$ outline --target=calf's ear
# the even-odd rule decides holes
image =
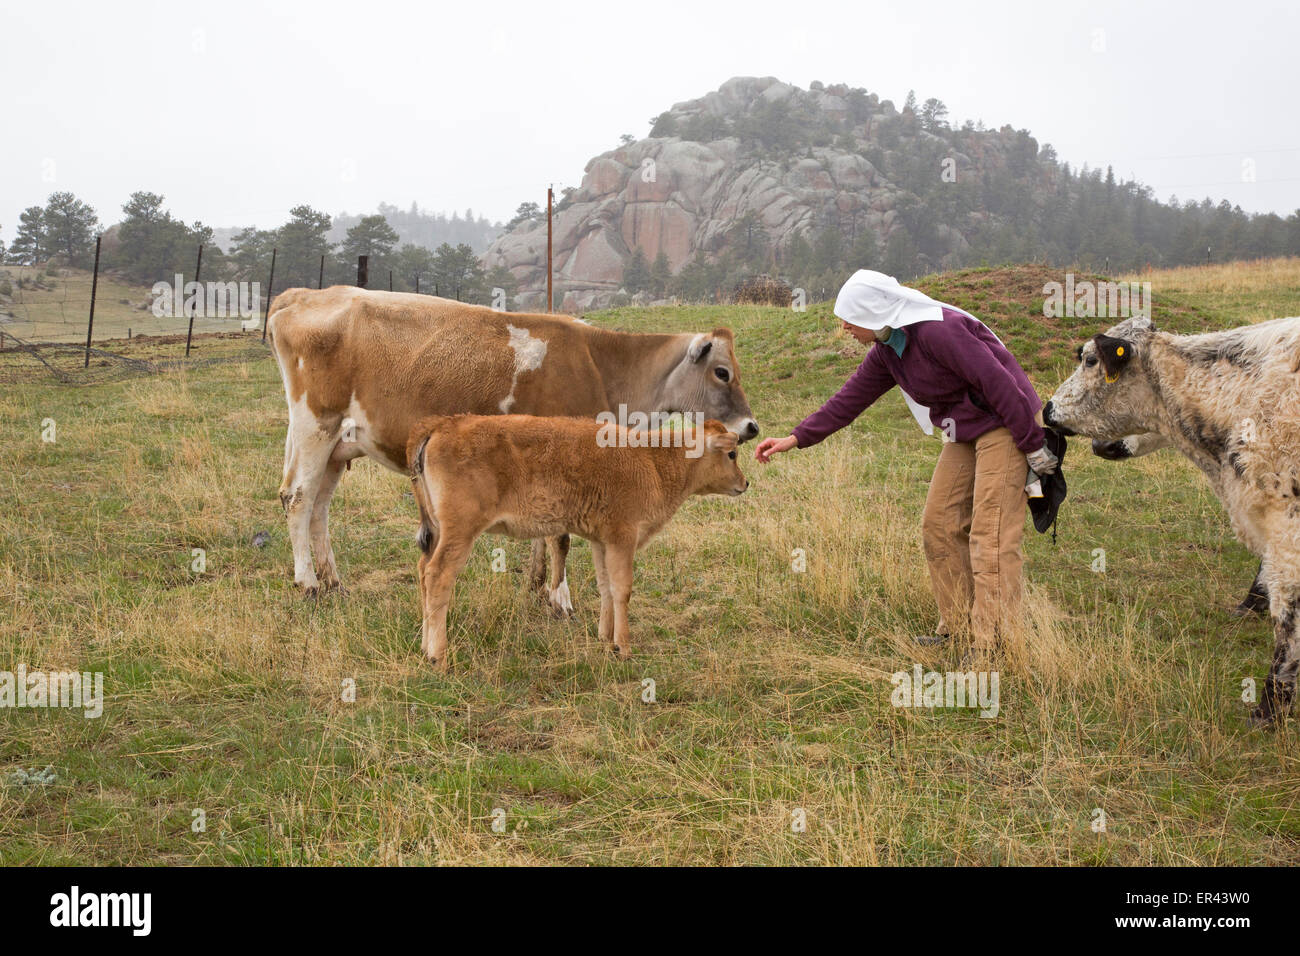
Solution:
[[[693,363],[697,363],[703,360],[709,353],[712,347],[713,343],[712,339],[708,333],[699,333],[692,340],[688,349],[688,356]]]
[[[1093,338],[1108,382],[1114,382],[1120,373],[1131,360],[1133,353],[1133,346],[1130,341],[1120,338],[1100,334]]]
[[[706,444],[708,449],[712,451],[722,451],[724,452],[734,450],[738,447],[738,435],[733,432],[725,432],[721,434],[715,434],[708,436]]]

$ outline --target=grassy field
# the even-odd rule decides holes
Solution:
[[[33,267],[4,265],[0,270],[0,284],[7,281],[12,291],[9,302],[0,304],[0,331],[29,342],[85,342],[93,276],[88,270],[58,268],[50,277]],[[140,304],[154,302],[150,287],[130,284],[101,273],[96,295],[93,343],[98,345],[130,336],[186,334],[189,322],[187,315],[156,317],[152,311],[139,309]],[[237,318],[200,318],[194,321],[195,333],[239,332],[241,320]],[[24,277],[40,286],[20,286],[19,280]]]
[[[1170,451],[1124,464],[1101,461],[1073,442],[1058,542],[1031,533],[1026,549],[1032,629],[1002,667],[1000,714],[893,708],[890,674],[913,666],[953,670],[956,651],[918,652],[910,640],[936,619],[920,548],[919,516],[939,444],[921,435],[896,393],[819,447],[745,469],[753,485],[742,499],[691,501],[639,558],[632,610],[634,660],[615,662],[596,639],[597,600],[589,548],[576,540],[569,567],[578,616],[555,621],[522,590],[527,544],[485,536],[460,581],[450,615],[451,674],[436,676],[419,655],[414,508],[406,480],[362,460],[336,494],[331,527],[347,592],[308,602],[295,593],[278,489],[286,411],[270,357],[79,389],[32,380],[0,391],[0,434],[8,462],[0,477],[0,669],[103,671],[106,700],[99,720],[72,710],[0,710],[0,863],[63,863],[1280,864],[1300,862],[1300,762],[1294,724],[1277,733],[1249,730],[1240,682],[1265,676],[1273,641],[1267,621],[1229,616],[1256,571],[1201,476]],[[594,323],[633,330],[735,329],[745,387],[765,434],[783,434],[843,382],[863,356],[822,304],[803,313],[753,307],[625,309],[588,316]],[[930,277],[916,284],[985,318],[1023,358],[1044,397],[1065,376],[1075,344],[1107,322],[1042,319],[1042,284],[1061,275],[1025,267]],[[1300,265],[1293,259],[1241,280],[1189,270],[1152,274],[1156,324],[1193,331],[1300,312]],[[15,772],[49,768],[53,781],[22,783]],[[491,571],[495,547],[506,548],[508,572]],[[205,572],[192,571],[194,548],[206,551]],[[206,354],[244,346],[213,338]],[[57,425],[56,441],[41,441],[45,419]],[[792,569],[794,550],[805,551],[807,572]],[[1094,572],[1095,549],[1105,549],[1106,572]],[[655,703],[643,703],[644,680],[654,680]]]

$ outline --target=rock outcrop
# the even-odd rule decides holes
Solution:
[[[702,98],[678,104],[657,119],[651,136],[602,154],[588,162],[581,185],[557,207],[554,224],[556,304],[568,312],[603,307],[620,291],[625,263],[637,248],[649,263],[662,253],[675,274],[692,256],[714,257],[729,245],[734,224],[749,213],[756,213],[771,249],[786,248],[797,233],[810,239],[821,228],[834,223],[847,242],[863,230],[872,231],[882,249],[899,225],[899,204],[906,191],[890,180],[867,157],[874,151],[887,157],[900,143],[880,143],[880,127],[905,115],[912,139],[928,137],[952,154],[949,143],[922,130],[913,113],[899,114],[889,102],[841,85],[806,91],[770,78],[734,78]],[[497,238],[483,256],[486,267],[507,266],[518,281],[522,307],[545,306],[546,222],[526,220]],[[938,254],[960,253],[967,244],[961,228],[941,225]],[[953,154],[953,162],[968,169],[977,164],[968,155]]]

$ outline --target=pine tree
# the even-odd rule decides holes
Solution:
[[[9,252],[8,260],[16,264],[36,265],[42,257],[48,255],[45,238],[44,209],[40,206],[30,206],[21,213],[16,236]]]
[[[657,300],[666,296],[672,282],[673,276],[670,262],[665,252],[661,250],[657,255],[651,267],[650,286],[651,293]],[[1300,211],[1297,216],[1300,218]]]
[[[624,265],[622,280],[622,287],[629,293],[634,295],[648,288],[651,283],[651,272],[643,252],[638,246]]]
[[[94,232],[99,226],[97,215],[92,207],[77,198],[70,192],[55,192],[48,198],[43,217],[49,254],[64,256],[70,266],[88,266],[93,243]]]

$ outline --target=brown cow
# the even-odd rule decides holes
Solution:
[[[340,584],[328,528],[329,501],[349,460],[368,454],[391,470],[406,472],[405,444],[414,423],[427,415],[465,413],[593,416],[626,405],[630,410],[698,413],[721,420],[747,440],[759,432],[740,383],[731,331],[722,327],[710,333],[638,334],[599,329],[564,316],[508,313],[439,298],[338,286],[323,290],[290,289],[276,297],[267,330],[283,378],[289,410],[281,498],[286,511],[294,559],[294,581],[310,594]],[[552,574],[548,600],[560,614],[572,611],[563,563],[568,539],[551,539]],[[541,540],[534,543],[532,581],[539,590],[545,583],[545,556]]]
[[[414,489],[421,515],[419,575],[423,612],[422,649],[440,670],[447,667],[446,615],[454,582],[478,536],[486,531],[525,539],[575,533],[590,540],[601,600],[599,633],[621,659],[629,657],[628,614],[635,552],[666,524],[689,495],[742,494],[749,486],[737,463],[738,436],[715,419],[671,433],[661,430],[655,436],[656,447],[631,447],[628,430],[583,419],[463,415],[431,417],[415,425],[408,444]]]

